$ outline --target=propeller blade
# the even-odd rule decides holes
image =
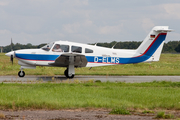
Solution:
[[[14,55],[13,48],[12,37],[11,39],[11,50],[13,53],[12,55],[11,53],[10,60],[12,63],[13,66],[13,61]]]
[[[11,55],[10,60],[12,63],[13,66],[13,55]]]

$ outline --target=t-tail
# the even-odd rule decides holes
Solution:
[[[164,43],[167,33],[167,32],[171,32],[173,30],[169,29],[168,30],[168,26],[155,26],[148,35],[145,39],[137,49],[136,53],[137,52],[138,54],[142,54],[139,56],[149,56],[151,57],[144,62],[153,61],[159,61],[162,50]]]

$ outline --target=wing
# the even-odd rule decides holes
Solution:
[[[85,56],[86,55],[75,53],[63,53],[65,54],[61,54],[55,61],[56,62],[50,63],[48,64],[52,66],[63,67],[68,67],[70,65],[74,65],[76,67],[84,67],[86,66],[88,61],[87,60]]]

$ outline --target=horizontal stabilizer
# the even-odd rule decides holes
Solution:
[[[168,29],[168,26],[161,26],[163,27],[160,26],[153,29],[155,30],[153,31],[158,32],[172,32],[173,30],[172,29]]]

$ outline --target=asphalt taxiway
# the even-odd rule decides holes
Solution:
[[[176,82],[180,81],[180,76],[83,76],[77,75],[72,79],[68,79],[64,76],[63,75],[53,76],[41,76],[43,75],[38,76],[30,75],[26,75],[25,77],[21,78],[17,76],[0,76],[0,82],[22,82],[39,81],[47,82],[50,81],[56,81],[58,82],[70,80],[70,81],[77,80],[83,81],[92,80],[100,80],[102,82],[110,81],[111,82],[128,82],[132,83],[137,82],[144,82],[161,81],[169,81]]]

